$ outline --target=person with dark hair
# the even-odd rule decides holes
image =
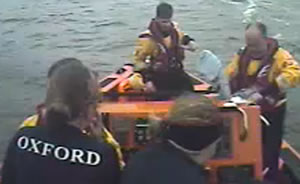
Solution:
[[[77,59],[69,58],[58,62],[53,65],[49,78],[47,93],[45,101],[45,112],[42,123],[38,125],[26,126],[22,127],[16,134],[9,145],[4,162],[2,173],[2,184],[26,184],[55,183],[60,184],[71,183],[75,184],[90,183],[104,183],[113,184],[118,183],[120,174],[120,168],[117,155],[114,149],[101,138],[102,130],[102,124],[99,123],[96,110],[97,100],[97,82],[94,74]]]
[[[64,58],[66,59],[62,59],[56,62],[52,65],[50,67],[48,71],[47,76],[49,78],[51,77],[53,73],[61,67],[65,65],[71,64],[75,64],[82,65],[81,61],[77,59],[73,58]]]
[[[235,56],[232,61],[225,70],[225,73],[230,80],[230,87],[233,94],[232,96],[238,96],[253,102],[260,106],[262,114],[270,123],[270,126],[263,124],[263,156],[265,171],[268,171],[265,176],[266,180],[277,183],[278,179],[278,162],[281,143],[283,136],[283,126],[286,109],[286,89],[296,87],[300,84],[300,69],[299,65],[290,54],[290,53],[279,46],[278,41],[267,36],[267,27],[262,23],[255,23],[247,26],[245,35],[246,47],[242,48]]]
[[[172,18],[173,14],[173,8],[170,4],[163,2],[159,4],[156,9],[156,16],[160,18],[163,18],[168,19]]]
[[[134,54],[134,59],[135,71],[141,73],[145,82],[146,90],[153,92],[154,91],[171,91],[194,90],[188,76],[185,73],[183,69],[184,49],[191,50],[196,50],[193,46],[194,40],[180,31],[176,23],[172,21],[173,13],[173,7],[167,3],[160,3],[156,9],[156,17],[152,19],[148,27],[148,30],[140,34],[137,43]]]
[[[166,119],[160,121],[161,130],[158,130],[159,139],[155,141],[144,150],[133,155],[126,166],[121,180],[121,184],[167,184],[165,183],[180,184],[186,183],[193,184],[204,184],[208,183],[204,166],[204,162],[208,160],[215,155],[217,145],[221,139],[222,122],[223,122],[218,109],[211,101],[211,100],[203,96],[192,94],[184,94],[174,101],[175,102]]]

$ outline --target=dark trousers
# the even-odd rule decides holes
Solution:
[[[174,70],[174,71],[155,73],[152,78],[152,81],[157,90],[155,97],[154,96],[155,100],[166,100],[175,97],[179,96],[186,91],[188,91],[192,92],[193,90],[193,85],[191,80],[189,76],[182,70]]]
[[[178,70],[174,70],[166,72],[158,72],[154,73],[152,77],[152,81],[159,92],[160,91],[174,92],[189,91],[193,91],[193,85],[191,80],[189,76],[183,70],[179,69]]]
[[[284,104],[273,111],[271,112],[266,112],[262,114],[270,123],[272,125],[268,126],[264,124],[263,125],[263,152],[264,168],[269,168],[269,170],[265,177],[266,180],[271,181],[275,183],[278,181],[278,163],[280,152],[283,135],[284,124],[284,120],[286,112],[286,105]]]

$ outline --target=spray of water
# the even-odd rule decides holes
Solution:
[[[257,21],[263,21],[259,19],[258,13],[257,0],[248,0],[248,5],[246,9],[243,13],[243,23],[246,24],[253,23]],[[278,33],[273,36],[270,36],[278,40],[283,40],[282,34]]]
[[[247,24],[252,23],[256,21],[257,21],[258,17],[258,13],[257,8],[256,0],[248,0],[249,5],[248,5],[246,9],[243,13],[244,18],[243,19],[243,23]]]

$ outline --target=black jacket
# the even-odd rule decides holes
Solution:
[[[69,126],[64,127],[58,132],[53,132],[43,126],[31,128],[24,128],[18,131],[9,146],[3,167],[2,174],[3,184],[87,184],[115,184],[119,182],[120,170],[116,154],[112,148],[108,145],[90,137],[82,133],[79,129]]]
[[[145,150],[138,153],[132,157],[125,169],[121,180],[121,184],[206,184],[206,173],[202,166],[200,166],[194,163],[187,157],[184,154],[177,150],[167,143],[163,143],[154,145]]]

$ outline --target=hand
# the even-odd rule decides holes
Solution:
[[[154,82],[149,81],[147,83],[146,81],[145,88],[145,92],[152,93],[156,92],[156,89],[153,83]]]
[[[197,51],[199,48],[199,47],[194,41],[190,41],[187,45],[182,45],[181,47],[186,50],[193,52]]]
[[[244,88],[237,92],[232,95],[234,97],[241,97],[243,99],[256,103],[263,99],[263,96],[258,92],[254,89],[252,88]]]
[[[144,84],[142,75],[139,73],[135,73],[130,77],[129,78],[129,83],[131,88],[136,90],[140,90],[144,88],[145,86],[145,84]]]
[[[244,88],[238,91],[231,96],[236,97],[241,97],[243,99],[247,99],[254,93],[256,92],[251,88]]]
[[[252,102],[255,102],[256,104],[263,99],[263,97],[260,93],[256,92],[254,93],[248,97],[248,100]]]

